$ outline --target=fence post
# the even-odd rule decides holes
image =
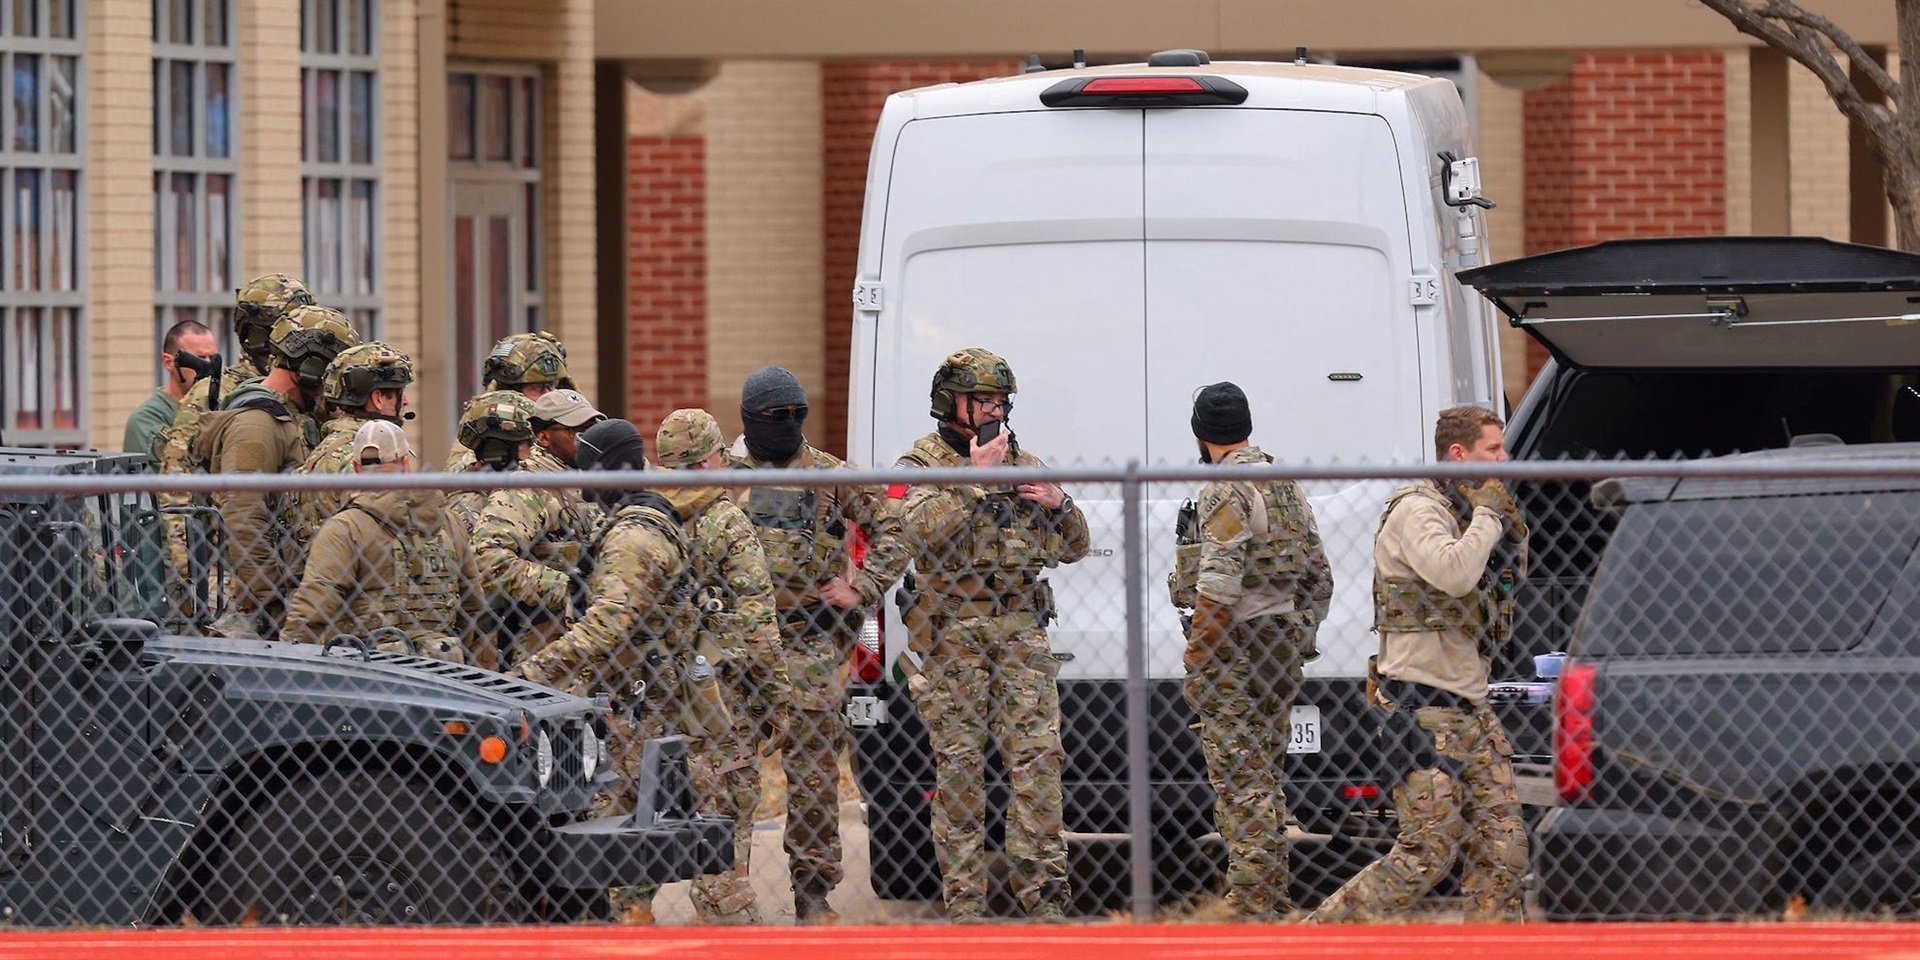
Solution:
[[[1129,460],[1122,485],[1123,529],[1123,566],[1126,617],[1129,808],[1131,885],[1133,914],[1136,922],[1151,922],[1155,904],[1152,882],[1153,863],[1149,741],[1149,680],[1144,618],[1144,544],[1139,460]]]

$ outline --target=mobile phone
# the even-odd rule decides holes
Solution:
[[[985,446],[998,437],[1003,426],[1003,421],[997,420],[991,420],[979,426],[976,431],[976,442],[978,446]]]

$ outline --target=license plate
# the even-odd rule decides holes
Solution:
[[[1313,705],[1295,705],[1291,712],[1291,728],[1286,753],[1291,754],[1316,754],[1321,752],[1321,718],[1320,709]]]

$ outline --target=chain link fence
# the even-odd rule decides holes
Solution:
[[[1920,460],[1906,447],[1859,446],[1680,462],[635,473],[153,477],[119,454],[10,452],[0,482],[0,535],[6,537],[0,728],[0,920],[23,925],[1040,920],[1114,915],[1175,920],[1393,919],[1402,917],[1679,918],[1906,915],[1920,896],[1920,633]],[[1408,599],[1375,537],[1395,490],[1427,477],[1434,543],[1467,543],[1412,577],[1445,589]],[[1517,509],[1479,509],[1456,480],[1502,478]],[[1480,668],[1449,672],[1421,651],[1460,641]],[[1290,490],[1310,502],[1317,540],[1295,523]],[[1238,548],[1238,566],[1181,539]],[[1221,512],[1209,497],[1271,508]]]

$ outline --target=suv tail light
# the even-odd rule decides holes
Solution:
[[[1050,87],[1039,96],[1043,105],[1050,107],[1152,107],[1234,105],[1244,103],[1248,96],[1247,90],[1234,82],[1215,76],[1167,76],[1106,77],[1067,79]]]
[[[1594,664],[1567,663],[1562,668],[1554,701],[1553,771],[1557,794],[1563,803],[1578,804],[1590,799],[1594,778],[1593,751],[1593,722],[1594,690],[1598,669]]]
[[[850,674],[854,682],[871,683],[881,681],[883,674],[883,647],[884,629],[881,609],[875,609],[864,622],[858,636],[858,641],[851,652],[849,660]]]

